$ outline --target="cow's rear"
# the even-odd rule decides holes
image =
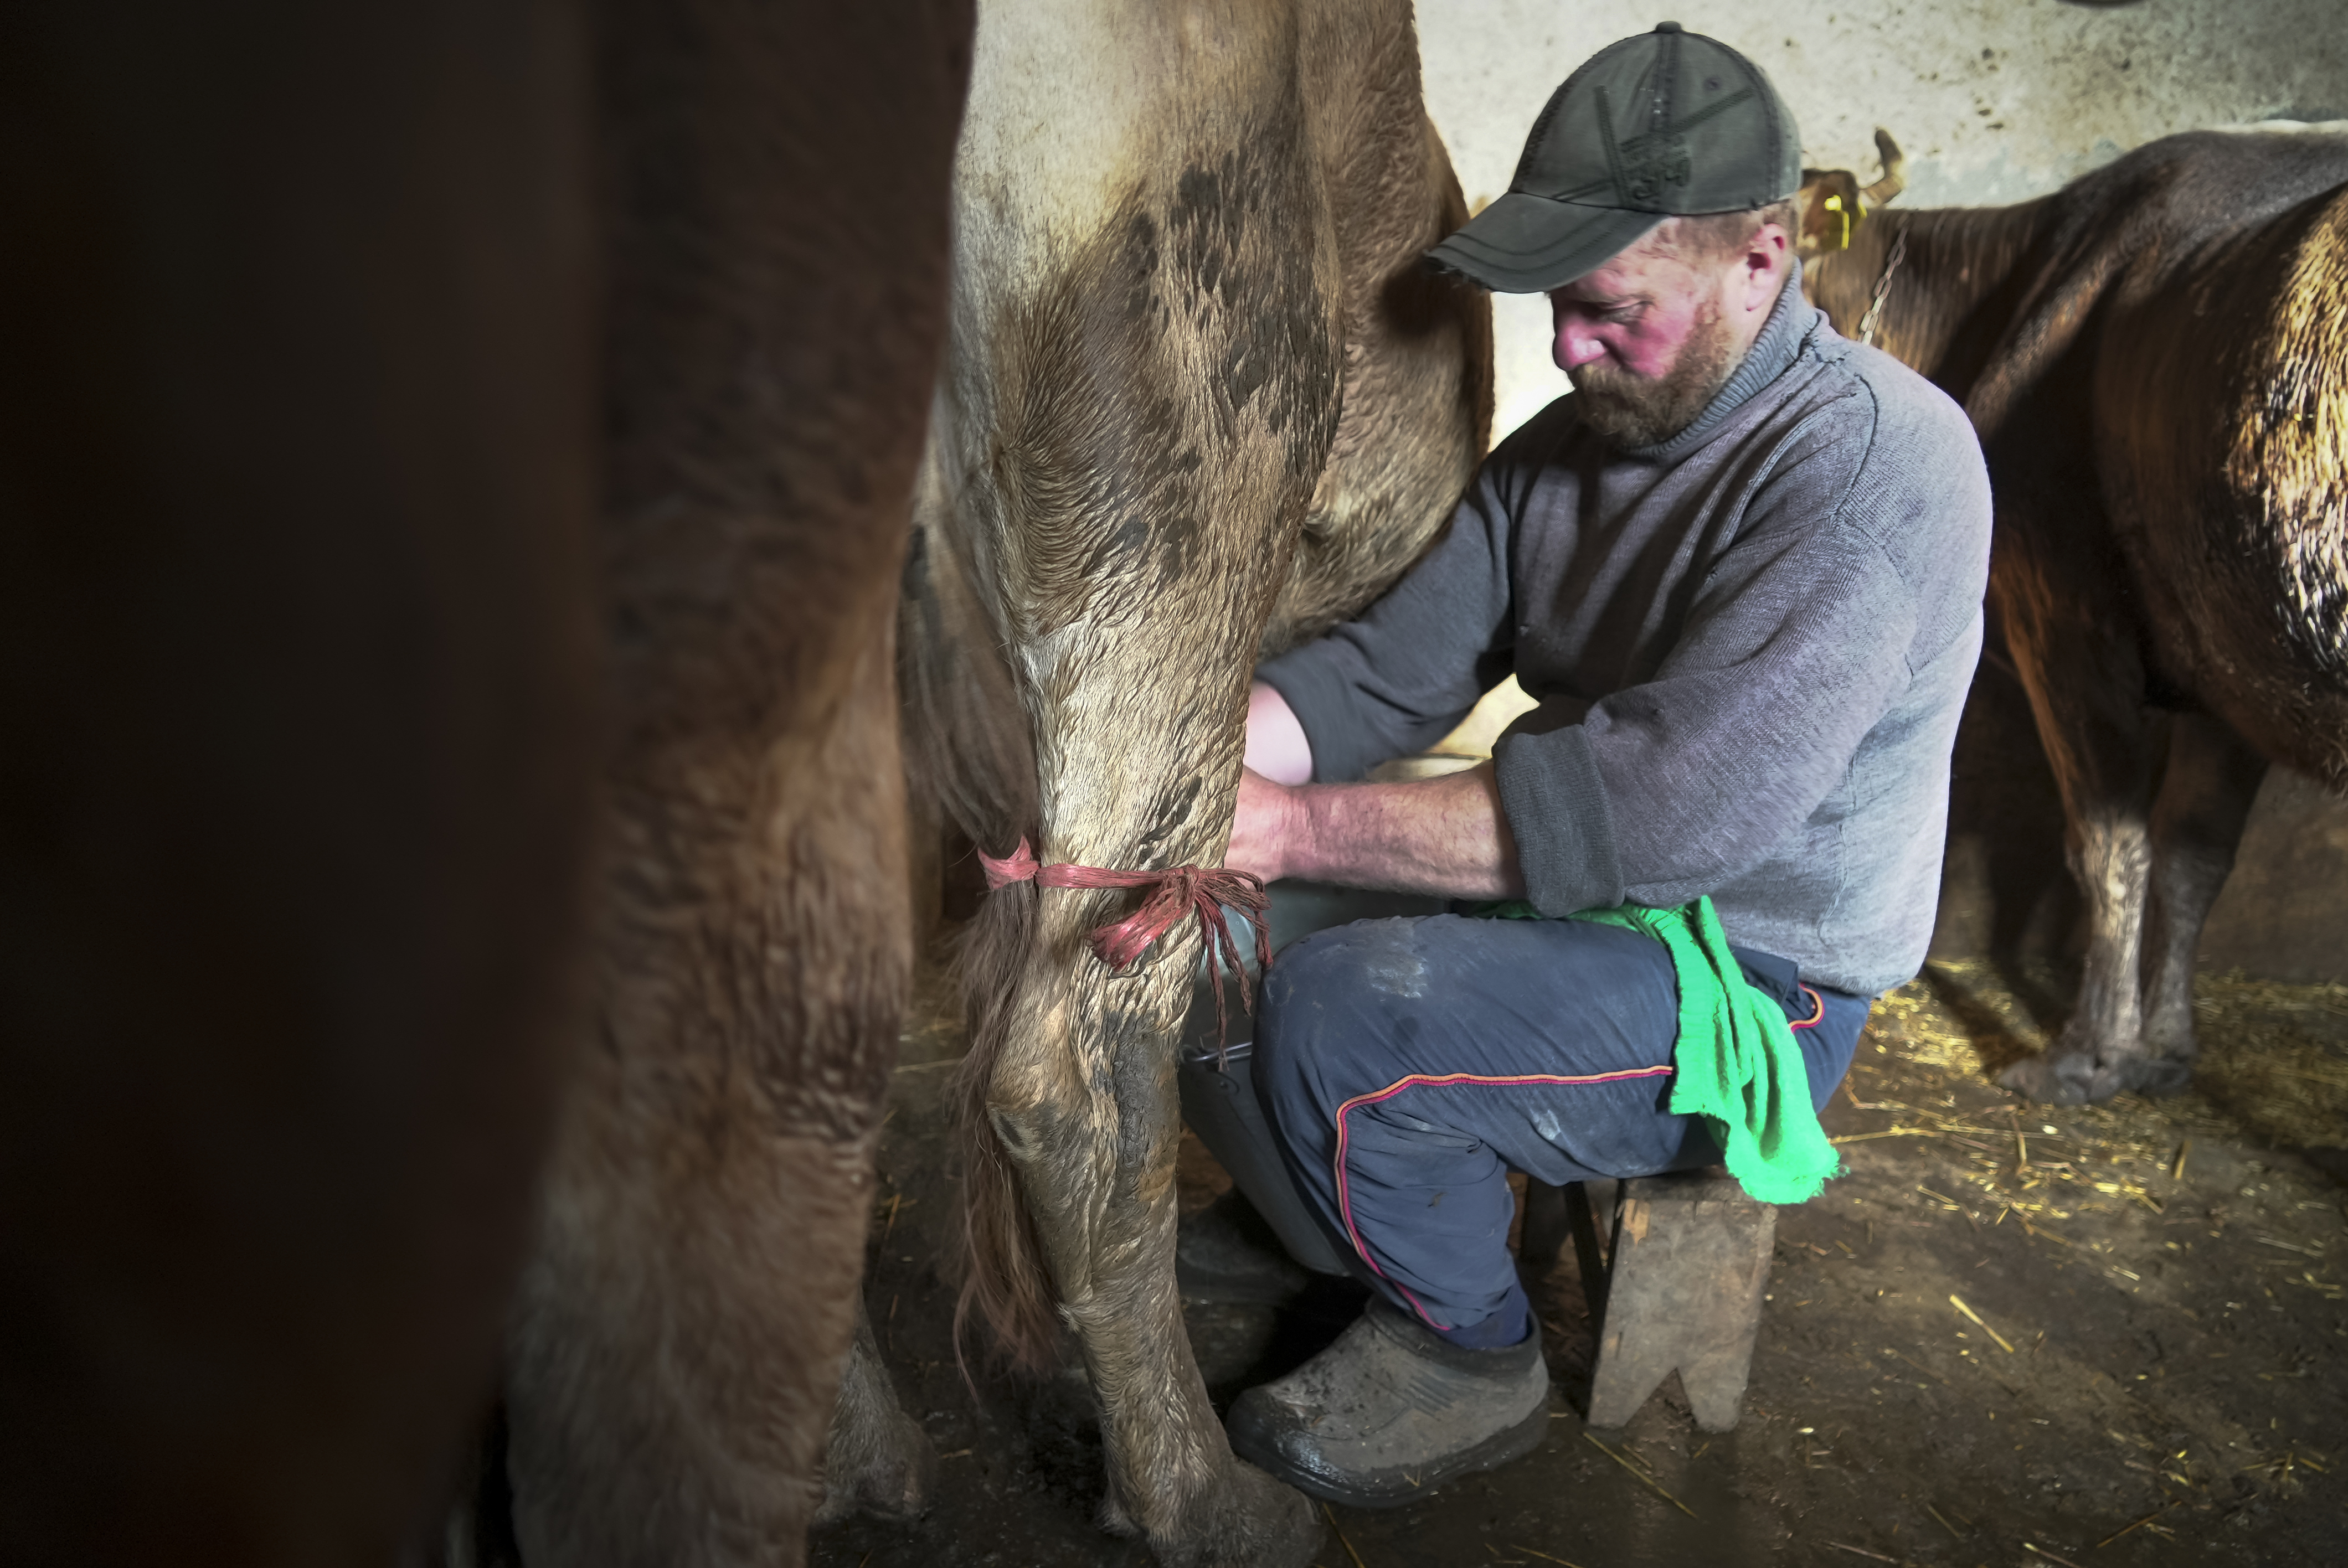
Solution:
[[[1247,682],[1259,648],[1352,610],[1413,559],[1457,497],[1480,451],[1488,332],[1480,300],[1417,271],[1417,254],[1465,214],[1417,97],[1416,43],[1406,5],[1130,6],[1041,0],[984,13],[959,169],[954,333],[922,500],[907,608],[909,730],[935,792],[984,851],[1006,856],[1024,837],[1045,862],[1145,870],[1220,862],[1239,774]],[[1302,1563],[1320,1532],[1303,1500],[1232,1460],[1188,1353],[1172,1280],[1173,1034],[1190,996],[1196,937],[1179,929],[1130,973],[1112,974],[1085,940],[1131,897],[1011,883],[990,895],[972,938],[973,1047],[965,1076],[972,1297],[1014,1352],[1042,1361],[1070,1325],[1103,1399],[1113,1527],[1141,1530],[1168,1563]]]
[[[2100,368],[2098,458],[2124,534],[2140,553],[2144,589],[2170,630],[2168,677],[2184,685],[2262,753],[2348,790],[2348,185],[2308,199],[2236,241],[2152,298],[2119,302]]]

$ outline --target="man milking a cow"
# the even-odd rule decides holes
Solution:
[[[1209,1139],[1301,1263],[1357,1276],[1374,1294],[1363,1318],[1303,1368],[1241,1397],[1228,1420],[1238,1453],[1319,1497],[1385,1504],[1529,1451],[1545,1435],[1549,1386],[1537,1327],[1508,1249],[1511,1169],[1555,1184],[1723,1163],[1759,1200],[1801,1202],[1838,1168],[1816,1115],[1847,1069],[1873,997],[1918,972],[1934,918],[1952,740],[1980,647],[1991,507],[1981,453],[1962,412],[1917,374],[1838,335],[1798,289],[1798,136],[1763,72],[1730,48],[1668,24],[1601,52],[1563,83],[1534,123],[1511,190],[1435,250],[1430,260],[1488,289],[1550,297],[1556,359],[1575,387],[1492,451],[1438,543],[1358,620],[1262,666],[1250,704],[1247,762],[1227,864],[1263,875],[1449,897],[1457,913],[1340,927],[1292,944],[1267,973],[1249,1071],[1266,1131],[1252,1147],[1226,1123]],[[1473,770],[1410,783],[1352,782],[1450,732],[1487,689],[1511,671],[1537,703]]]

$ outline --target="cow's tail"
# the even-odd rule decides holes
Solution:
[[[1007,856],[1038,821],[1037,778],[1031,730],[985,590],[983,571],[961,518],[934,436],[919,488],[901,610],[900,660],[905,755],[917,822],[952,822],[972,843],[994,855]],[[1058,1331],[1049,1272],[1014,1167],[988,1112],[988,1090],[1009,1030],[1013,1001],[1033,950],[1036,907],[1035,885],[1021,882],[989,893],[963,934],[958,957],[970,1045],[959,1077],[957,1115],[965,1211],[957,1265],[962,1283],[954,1324],[958,1357],[964,1326],[973,1309],[987,1321],[1004,1357],[1022,1368],[1041,1368],[1056,1355]]]
[[[1041,1372],[1054,1365],[1060,1331],[1049,1267],[1014,1167],[988,1109],[992,1079],[1009,1030],[1013,999],[1020,976],[1030,960],[1038,903],[1035,884],[1024,881],[993,891],[965,935],[961,965],[972,1040],[957,1083],[957,1121],[963,1187],[963,1220],[954,1338],[960,1358],[964,1327],[973,1309],[987,1322],[1002,1356],[1022,1371]]]

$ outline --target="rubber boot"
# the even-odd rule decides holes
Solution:
[[[1514,1346],[1495,1349],[1466,1349],[1383,1301],[1374,1301],[1358,1320],[1324,1351],[1282,1378],[1245,1391],[1233,1405],[1226,1423],[1234,1453],[1313,1496],[1350,1506],[1378,1508],[1409,1504],[1451,1479],[1496,1467],[1533,1450],[1547,1433],[1550,1384],[1536,1330]]]

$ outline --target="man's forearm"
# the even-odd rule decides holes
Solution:
[[[1463,897],[1517,897],[1525,892],[1516,848],[1503,812],[1491,763],[1435,779],[1387,784],[1307,785],[1291,790],[1282,839],[1282,872],[1287,876],[1359,887]]]

